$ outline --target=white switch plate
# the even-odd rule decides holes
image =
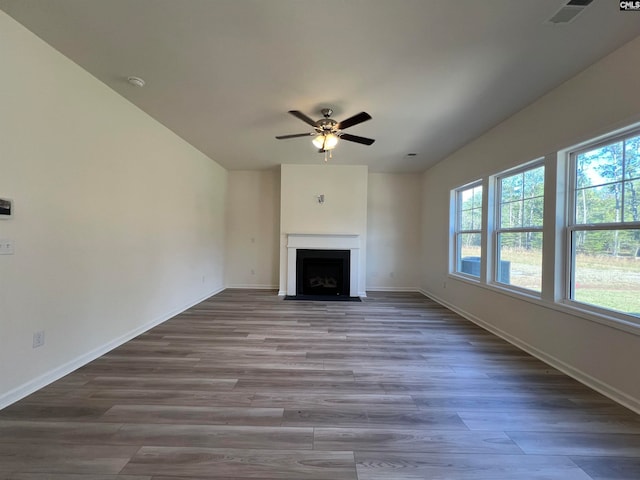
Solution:
[[[33,348],[37,348],[43,346],[45,342],[45,332],[43,331],[38,331],[33,333]]]
[[[13,240],[5,239],[0,239],[0,255],[13,255],[14,253],[14,245]]]

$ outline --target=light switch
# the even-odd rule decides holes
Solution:
[[[7,239],[0,239],[0,255],[13,255],[14,253],[14,245],[13,240]]]

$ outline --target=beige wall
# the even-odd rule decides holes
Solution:
[[[640,386],[636,368],[640,361],[640,328],[635,328],[633,333],[614,328],[549,307],[551,303],[532,303],[449,277],[447,271],[450,190],[473,180],[542,156],[640,120],[640,96],[635,93],[640,72],[640,39],[636,39],[546,95],[522,111],[466,146],[424,174],[422,226],[423,232],[423,256],[421,285],[424,291],[513,342],[623,403],[640,411]],[[545,230],[545,242],[553,237],[553,231]]]
[[[277,288],[279,279],[280,197],[280,169],[260,171],[229,171],[228,176],[228,183],[225,270],[225,285],[230,288]]]
[[[405,291],[418,290],[418,271],[420,263],[421,209],[421,176],[414,174],[394,174],[370,173],[368,179],[367,262],[367,290],[392,290]]]
[[[228,193],[225,268],[225,285],[230,288],[277,288],[279,280],[280,170],[267,170],[263,171],[232,171],[228,173]],[[420,208],[421,176],[414,174],[392,174],[370,173],[367,178],[367,229],[366,290],[395,290],[404,291],[417,290],[420,247]],[[344,225],[338,228],[332,226],[330,217],[322,220],[327,231],[339,231]],[[343,208],[336,201],[336,197],[332,193],[330,206]],[[315,210],[317,204],[313,202],[311,212]]]
[[[15,241],[15,255],[0,255],[0,408],[71,370],[215,292],[223,287],[224,217],[226,171],[30,33],[4,13],[0,12],[0,195],[15,200],[15,217],[0,222],[0,237]],[[35,331],[45,331],[45,346],[33,350],[32,337]]]
[[[280,269],[280,292],[286,292],[287,254],[286,250],[287,234],[291,233],[334,234],[359,234],[361,239],[359,292],[365,292],[367,219],[367,166],[312,165],[281,165]],[[325,203],[319,204],[316,197],[321,194],[325,194]]]

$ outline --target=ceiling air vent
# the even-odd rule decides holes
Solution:
[[[551,17],[546,23],[555,24],[565,24],[569,23],[575,19],[593,0],[571,0]]]

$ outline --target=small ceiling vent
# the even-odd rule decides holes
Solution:
[[[594,0],[571,0],[551,17],[546,23],[557,25],[558,24],[566,24],[571,22]]]

